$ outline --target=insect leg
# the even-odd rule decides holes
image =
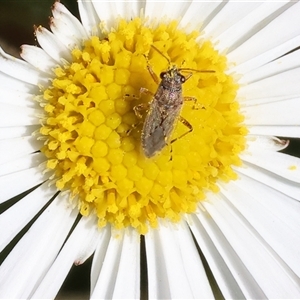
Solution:
[[[172,161],[172,156],[173,158],[172,153],[173,152],[172,145],[173,143],[183,137],[189,133],[193,131],[193,127],[192,126],[186,119],[181,116],[179,116],[179,121],[189,129],[189,130],[178,137],[173,139],[173,140],[169,141],[171,142],[169,143],[171,148],[170,152],[171,154],[170,161]]]
[[[138,100],[141,98],[137,96],[132,94],[124,94],[123,96],[123,100],[126,101],[131,101],[133,100],[129,98],[133,98],[134,100]]]
[[[147,111],[149,108],[149,103],[141,103],[133,107],[134,112],[136,116],[140,119],[136,124],[132,124],[130,129],[126,131],[126,134],[129,135],[132,131],[133,130],[139,126],[142,122],[141,120],[143,116],[143,111]],[[138,100],[141,98],[141,94],[144,93],[153,95],[151,92],[144,88],[141,88],[140,91],[140,95],[139,97],[135,95],[125,94],[124,93],[123,100],[126,101],[127,101],[128,98],[132,98],[136,100]]]
[[[141,98],[141,94],[145,94],[150,95],[153,97],[155,94],[148,90],[148,89],[141,87],[140,89],[140,93],[139,97],[135,95],[125,94],[124,93],[123,99],[126,100],[126,98],[131,97],[138,100]]]
[[[138,118],[139,119],[137,123],[133,124],[132,124],[130,129],[126,131],[127,136],[128,135],[141,124],[142,124],[142,118],[143,116],[142,111],[148,110],[149,106],[149,104],[147,103],[141,103],[133,107],[133,108],[135,114]]]
[[[170,144],[174,143],[174,142],[183,137],[189,133],[193,131],[193,127],[192,126],[186,119],[181,116],[179,116],[179,121],[189,129],[189,130],[178,137],[170,141]]]
[[[185,75],[185,82],[190,78],[192,77],[193,73],[188,73],[186,77]]]
[[[150,66],[148,63],[147,68],[151,76],[156,84],[159,84],[159,80],[157,76],[154,72],[151,66]]]
[[[149,105],[151,105],[148,103],[141,103],[137,105],[133,108],[136,115],[138,117],[139,117],[141,120],[142,116],[141,112],[149,109]],[[141,89],[140,87],[140,97],[142,93],[143,94],[147,94],[153,96],[155,95],[150,91],[147,89],[142,87]]]
[[[133,110],[134,110],[136,116],[141,119],[142,118],[142,114],[141,112],[149,109],[149,103],[141,103],[139,104],[135,106],[134,106]]]
[[[147,89],[142,87],[141,89],[140,87],[140,96],[142,94],[146,94],[150,95],[154,97],[155,94]]]
[[[142,120],[141,120],[143,116],[142,111],[148,110],[149,108],[149,104],[147,103],[141,103],[133,107],[134,112],[137,117],[138,117],[139,121],[136,123],[131,125],[131,128],[125,133],[128,135],[141,124],[142,124]]]
[[[151,76],[156,84],[159,84],[159,79],[155,73],[154,72],[148,60],[147,56],[144,55],[145,58],[147,62],[147,68]]]
[[[189,97],[189,96],[187,97],[183,97],[184,101],[193,101],[193,106],[192,108],[197,110],[198,109],[203,109],[206,107],[202,106],[200,108],[200,106],[197,102],[197,98],[193,97]]]

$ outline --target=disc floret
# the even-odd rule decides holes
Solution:
[[[198,201],[205,199],[205,190],[217,190],[216,181],[236,179],[231,166],[240,164],[239,154],[245,147],[245,130],[235,97],[238,86],[226,72],[226,58],[215,51],[209,41],[200,45],[196,43],[197,34],[193,32],[188,34],[177,28],[176,21],[154,27],[146,26],[142,19],[138,18],[131,21],[120,20],[117,27],[102,39],[95,36],[84,42],[84,46],[72,51],[73,62],[55,69],[55,77],[51,86],[44,91],[45,123],[39,132],[48,139],[42,151],[48,159],[46,167],[55,173],[56,185],[59,190],[70,190],[72,199],[77,202],[82,215],[86,216],[91,213],[97,213],[100,228],[110,223],[117,228],[132,226],[138,229],[140,233],[145,233],[148,226],[157,227],[157,218],[167,218],[173,221],[178,221],[184,213],[191,213],[195,211]],[[147,60],[157,75],[168,68],[168,62],[158,53],[151,48],[152,44],[169,58],[172,63],[182,67],[205,70],[215,70],[215,74],[195,73],[183,86],[183,95],[195,97],[204,109],[194,109],[192,104],[185,103],[181,115],[193,125],[193,131],[164,149],[154,157],[149,159],[145,157],[141,148],[141,129],[144,117],[139,119],[133,109],[137,104],[151,101],[151,95],[139,95],[141,86],[155,93],[157,86],[147,70]],[[171,137],[181,136],[186,128],[178,123]]]

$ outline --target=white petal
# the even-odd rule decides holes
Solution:
[[[111,30],[111,28],[115,26],[117,17],[118,17],[117,8],[115,1],[92,1],[93,3],[94,8],[101,22],[105,27],[107,30]]]
[[[260,177],[251,178],[255,173],[255,168],[251,168],[249,172],[245,172],[245,176],[240,169],[238,171],[239,179],[230,183],[228,187],[223,185],[223,189],[232,191],[233,195],[237,194],[237,190],[244,193],[245,199],[245,204],[250,198],[249,210],[250,212],[250,206],[256,207],[253,211],[253,218],[255,218],[255,210],[261,209],[262,212],[257,212],[258,216],[264,213],[272,215],[271,219],[275,219],[280,220],[281,226],[284,227],[289,231],[289,235],[293,235],[298,233],[300,229],[299,211],[300,207],[299,201],[295,201],[295,199],[285,195],[279,189],[278,191],[272,187],[267,186],[264,182],[260,182]],[[298,274],[300,270],[300,265],[297,265]],[[272,227],[267,228],[273,232]],[[277,238],[276,233],[272,237]],[[294,250],[298,251],[300,250],[296,247]],[[243,200],[238,198],[243,204]]]
[[[211,203],[203,202],[204,206],[212,217],[216,222],[238,255],[268,298],[298,298],[300,294],[299,278],[297,283],[295,280],[297,278],[289,268],[244,217],[232,206],[228,202],[224,197],[210,197]]]
[[[185,13],[190,5],[189,2],[178,2],[159,0],[160,1],[147,0],[145,6],[145,16],[149,16],[154,19],[156,17],[158,21],[159,20],[163,19],[165,21],[169,20],[168,21],[176,19],[180,19]]]
[[[77,259],[80,249],[91,243],[97,243],[99,239],[101,233],[98,232],[97,223],[94,217],[87,217],[89,218],[82,217],[69,237],[53,263],[47,272],[39,285],[31,297],[35,299],[54,299],[58,292],[74,262]]]
[[[199,257],[199,254],[197,250],[188,226],[186,222],[182,222],[181,226],[178,226],[174,232],[173,230],[174,235],[177,240],[179,249],[184,260],[184,269],[190,286],[193,294],[194,299],[212,299],[213,297],[212,291],[205,271],[202,262]],[[199,280],[202,283],[199,286]]]
[[[256,15],[255,21],[252,22],[259,22],[262,17],[257,13],[261,8],[262,3],[256,2],[246,2],[240,3],[233,1],[229,1],[214,17],[205,28],[205,37],[211,39],[218,40],[221,45],[220,48],[222,49],[230,47],[231,35],[227,37],[226,32],[228,31],[231,32],[232,30],[235,37],[234,41],[239,40],[241,34],[245,34],[251,28],[251,24],[248,22],[246,26],[243,26],[244,30],[241,32],[240,27],[235,24],[241,23],[245,20],[252,19]],[[223,34],[226,37],[223,39],[218,37]]]
[[[26,169],[38,166],[43,162],[47,159],[46,158],[45,155],[39,152],[28,155],[23,156],[10,161],[7,161],[2,164],[0,164],[0,177],[4,175],[5,175],[16,172]]]
[[[232,167],[236,172],[240,174],[244,174],[264,184],[267,186],[271,187],[281,193],[300,201],[299,184],[284,178],[279,175],[270,172],[254,165],[246,162],[244,162],[242,167],[236,168],[238,167]]]
[[[100,36],[100,32],[99,28],[100,20],[94,8],[93,4],[91,0],[78,0],[78,5],[80,16],[81,21],[87,33],[91,36]]]
[[[210,1],[212,2],[204,1],[192,1],[188,7],[183,7],[182,18],[180,22],[181,27],[184,27],[187,31],[191,31],[197,29],[201,26],[204,28],[219,10],[224,6],[224,2],[220,0],[221,1]]]
[[[254,1],[241,3],[234,1],[229,1],[220,13],[212,21],[208,26],[213,28],[211,34],[214,38],[213,40],[217,41],[216,45],[219,50],[228,49],[228,53],[242,44],[264,27],[279,14],[286,9],[287,6],[291,6],[292,4],[288,4],[284,1],[278,2],[271,1],[263,2],[258,2]]]
[[[0,103],[25,107],[33,108],[37,108],[38,104],[37,103],[34,99],[35,95],[19,91],[17,91],[9,89],[2,88],[1,91],[1,96]]]
[[[140,15],[141,9],[143,8],[145,4],[141,1],[137,0],[116,0],[115,2],[114,0],[114,5],[115,11],[112,13],[115,13],[117,17],[125,18],[125,19],[129,20],[135,17],[141,16]]]
[[[298,233],[300,229],[300,222],[299,217],[300,207],[300,203],[290,198],[283,196],[269,188],[266,188],[261,184],[242,175],[241,179],[225,185],[221,183],[221,191],[232,204],[236,207],[263,238],[259,241],[271,252],[274,257],[277,255],[274,250],[279,254],[278,263],[283,259],[288,263],[289,267],[284,263],[281,266],[293,281],[300,283],[299,277],[300,269],[300,263],[299,252],[300,238]],[[297,277],[289,268],[296,272]],[[256,192],[253,194],[253,188],[255,188]],[[261,192],[257,192],[256,187]]]
[[[117,273],[115,285],[112,297],[114,299],[140,299],[140,236],[136,229],[131,228],[127,228],[124,235],[121,255]]]
[[[261,54],[256,56],[249,60],[244,62],[245,63],[236,64],[234,67],[230,68],[230,73],[246,74],[251,71],[276,59],[295,49],[299,46],[300,42],[300,35],[297,36],[277,46],[266,51]]]
[[[153,229],[149,229],[149,231],[145,237],[146,249],[147,262],[148,282],[148,291],[150,299],[171,299],[171,292],[170,290],[173,286],[172,281],[171,282],[172,285],[170,285],[166,265],[164,260],[167,259],[173,253],[168,253],[166,258],[165,257],[164,249],[161,243],[159,236],[159,231]],[[186,297],[190,296],[187,293],[185,296]],[[162,225],[161,223],[159,230],[161,229]],[[176,290],[180,288],[177,286]]]
[[[296,157],[282,153],[266,150],[262,148],[258,150],[251,149],[251,152],[244,151],[240,155],[241,159],[248,162],[258,166],[259,167],[265,169],[282,177],[295,182],[300,183],[300,159]]]
[[[111,235],[111,231],[110,226],[105,226],[101,231],[101,235],[94,255],[91,270],[91,285],[90,294],[92,295],[94,291],[98,278],[102,268],[102,265],[104,261]]]
[[[158,230],[150,229],[149,233],[145,236],[146,246],[148,276],[149,298],[169,298],[173,299],[184,298],[188,299],[213,298],[212,292],[200,259],[189,231],[184,221],[176,226],[168,223],[168,227],[161,221]],[[195,282],[195,277],[201,282],[201,286]],[[176,272],[174,272],[174,266],[176,266]]]
[[[1,72],[1,69],[0,72],[0,89],[6,89],[32,94],[36,94],[40,93],[39,87],[35,85],[33,85],[17,79],[6,74]]]
[[[104,260],[102,260],[102,266],[99,274],[94,288],[91,294],[91,299],[111,299],[114,291],[115,283],[118,271],[119,264],[122,250],[122,246],[124,237],[124,230],[120,230],[119,234],[116,236],[111,236],[108,247],[100,250],[100,253],[98,248],[97,248],[94,259],[99,260],[99,257],[96,258],[96,256],[104,257],[102,251],[106,251]]]
[[[300,94],[294,93],[296,94],[290,95],[287,92],[286,94],[278,95],[272,95],[260,98],[256,98],[252,99],[250,94],[248,97],[247,95],[246,99],[241,99],[241,100],[240,104],[242,108],[254,106],[257,106],[270,103],[275,103],[280,101],[284,101],[296,98],[300,98]],[[265,84],[264,80],[261,81],[263,81],[262,86]],[[246,86],[240,86],[243,88]],[[256,86],[257,87],[259,84]]]
[[[258,81],[263,79],[295,68],[300,66],[300,50],[298,50],[277,59],[269,63],[246,74],[239,80],[239,84],[247,84]]]
[[[62,33],[62,35],[66,34],[65,38],[66,37],[71,36],[73,40],[81,41],[88,38],[87,34],[84,28],[78,19],[69,12],[64,5],[59,2],[55,2],[53,6],[52,7],[52,11],[55,21],[59,20],[68,28],[61,28],[61,30],[65,33]]]
[[[266,135],[286,137],[296,138],[300,138],[300,126],[258,126],[260,125],[255,126],[251,125],[252,126],[247,126],[247,128],[249,132],[249,134],[258,135]]]
[[[16,203],[0,215],[0,224],[1,228],[5,228],[5,230],[1,230],[0,237],[0,253],[6,245],[23,229],[42,208],[56,193],[56,189],[53,187],[49,187],[48,183],[44,183],[44,184],[38,187]]]
[[[83,264],[95,251],[98,245],[100,240],[102,239],[102,235],[105,234],[103,229],[98,228],[97,219],[97,218],[91,215],[85,218],[86,220],[87,225],[85,225],[85,229],[90,233],[86,234],[85,241],[79,245],[77,247],[77,253],[74,260],[74,264],[78,266],[79,265]]]
[[[50,27],[52,32],[63,45],[70,50],[77,48],[82,49],[83,39],[79,40],[77,40],[73,35],[72,37],[73,29],[73,28],[66,25],[62,20],[53,18],[50,21]]]
[[[130,1],[118,0],[116,1],[92,1],[95,10],[101,22],[107,30],[110,30],[111,28],[116,26],[116,20],[120,17],[124,18],[128,20],[137,16],[140,16],[140,11],[144,8],[145,2],[136,0]]]
[[[3,127],[17,126],[36,125],[40,123],[40,119],[36,116],[38,115],[40,111],[38,110],[27,107],[23,107],[19,106],[0,103],[0,126]]]
[[[290,125],[299,125],[300,120],[300,116],[298,112],[300,108],[300,99],[298,98],[291,99],[273,102],[263,104],[244,107],[242,105],[241,112],[245,117],[244,123],[248,126],[255,125],[281,125],[285,126]]]
[[[25,137],[2,140],[1,139],[0,148],[0,164],[10,161],[14,159],[22,156],[26,154],[32,153],[39,150],[42,146],[44,144],[40,141],[36,140],[36,138],[32,136],[25,136]]]
[[[35,222],[9,254],[0,267],[0,279],[1,283],[0,290],[0,294],[2,298],[11,298],[16,299],[25,298],[29,298],[35,287],[49,268],[54,260],[74,222],[77,215],[77,210],[66,209],[66,199],[58,196]]]
[[[60,3],[56,2],[53,6],[52,12],[54,16],[50,21],[50,26],[52,31],[62,44],[66,46],[67,48],[71,50],[75,48],[81,48],[83,41],[87,39],[88,37],[86,32],[79,20],[69,13],[62,12],[61,9],[57,10],[57,6],[58,7],[64,6]]]
[[[193,214],[188,217],[188,222],[191,229],[200,248],[203,253],[211,271],[225,299],[244,299],[245,297],[242,292],[238,284],[234,278],[227,265],[213,242],[200,221],[196,215]]]
[[[12,77],[17,78],[17,79],[33,85],[46,85],[48,82],[48,78],[36,69],[31,66],[31,65],[24,61],[16,58],[7,54],[0,48],[0,71]]]
[[[42,72],[44,72],[53,76],[53,74],[52,70],[57,64],[44,50],[36,46],[26,45],[22,45],[21,48],[21,52],[20,54],[22,58],[37,69]]]
[[[61,63],[62,60],[71,61],[72,61],[72,56],[69,49],[68,49],[59,41],[55,35],[46,29],[40,26],[36,28],[35,33],[37,39],[40,45],[49,56],[53,58],[56,62]]]
[[[139,270],[140,260],[140,242],[138,233],[134,230],[128,228],[128,229],[117,231],[116,234],[111,237],[108,247],[102,248],[98,247],[95,254],[92,269],[91,292],[91,299],[114,298],[125,298],[132,299],[139,298],[140,288],[140,274]]]
[[[33,126],[29,126],[11,127],[0,127],[0,140],[10,139],[14,139],[14,138],[30,136],[31,134],[40,128],[40,126],[36,125],[31,125]]]
[[[273,151],[279,151],[284,149],[288,146],[289,142],[288,140],[282,140],[275,137],[269,136],[271,137],[265,136],[255,136],[249,135],[245,138],[247,139],[248,151],[256,150],[258,151],[261,149]]]
[[[0,188],[1,192],[0,197],[0,203],[4,202],[9,199],[15,196],[20,194],[25,191],[44,182],[47,178],[47,176],[42,174],[42,171],[40,167],[35,167],[23,170],[18,172],[5,175],[0,177]]]
[[[300,20],[298,17],[300,10],[300,2],[291,2],[292,6],[281,14],[273,19],[269,24],[243,43],[243,44],[227,55],[228,60],[239,64],[243,62],[251,59],[293,38],[294,38],[300,34]]]
[[[58,2],[55,2],[52,8],[53,8],[52,11],[53,15],[58,18],[61,13],[66,14],[71,16],[72,15],[70,11],[61,3],[57,1]]]
[[[238,98],[243,99],[248,99],[246,100],[265,98],[275,97],[282,96],[289,96],[290,99],[295,95],[300,95],[300,88],[298,84],[297,78],[299,78],[300,74],[300,68],[295,68],[295,69],[280,73],[275,75],[247,85],[241,86],[238,92]]]
[[[217,273],[218,277],[220,281],[218,283],[224,290],[227,294],[231,292],[226,291],[230,283],[236,281],[243,294],[246,295],[241,298],[258,299],[265,299],[266,297],[262,290],[248,270],[244,264],[243,260],[238,256],[235,250],[231,243],[226,238],[214,220],[210,214],[203,208],[195,215],[201,223],[217,249],[228,268],[234,278],[235,279],[227,279],[223,281],[222,277],[227,273],[226,269],[221,275]],[[216,196],[210,194],[206,196],[210,199]],[[240,294],[240,293],[237,289],[237,293]]]

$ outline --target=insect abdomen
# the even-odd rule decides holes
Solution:
[[[149,134],[148,135],[146,131],[142,136],[142,145],[145,155],[149,158],[153,156],[157,152],[164,148],[166,144],[166,141],[164,135],[164,131],[162,127],[157,127],[156,130]]]
[[[141,140],[142,138],[142,146],[145,154],[148,158],[154,156],[155,153],[161,151],[166,145],[170,137],[173,130],[174,124],[176,121],[180,112],[178,108],[171,113],[170,112],[166,115],[162,116],[160,110],[154,107],[147,116],[145,121],[142,135]]]

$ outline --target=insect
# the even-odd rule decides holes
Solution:
[[[213,73],[213,70],[197,70],[189,68],[179,68],[175,65],[173,65],[168,69],[160,74],[160,83],[157,76],[152,69],[148,62],[147,68],[152,78],[158,85],[158,89],[154,94],[145,88],[141,88],[140,93],[150,94],[153,97],[149,104],[140,104],[134,107],[134,110],[137,116],[141,117],[141,111],[145,109],[149,109],[144,122],[141,137],[142,148],[146,157],[150,158],[160,151],[169,143],[170,144],[189,133],[193,130],[192,125],[184,118],[180,114],[184,101],[193,101],[196,105],[197,99],[193,97],[183,97],[182,92],[182,85],[194,74],[190,72],[186,77],[179,72],[184,71],[188,71]],[[175,139],[169,142],[169,140],[177,120],[187,127],[188,131]],[[153,48],[164,57],[166,58],[170,65],[172,65],[170,61],[162,52],[152,45]]]

